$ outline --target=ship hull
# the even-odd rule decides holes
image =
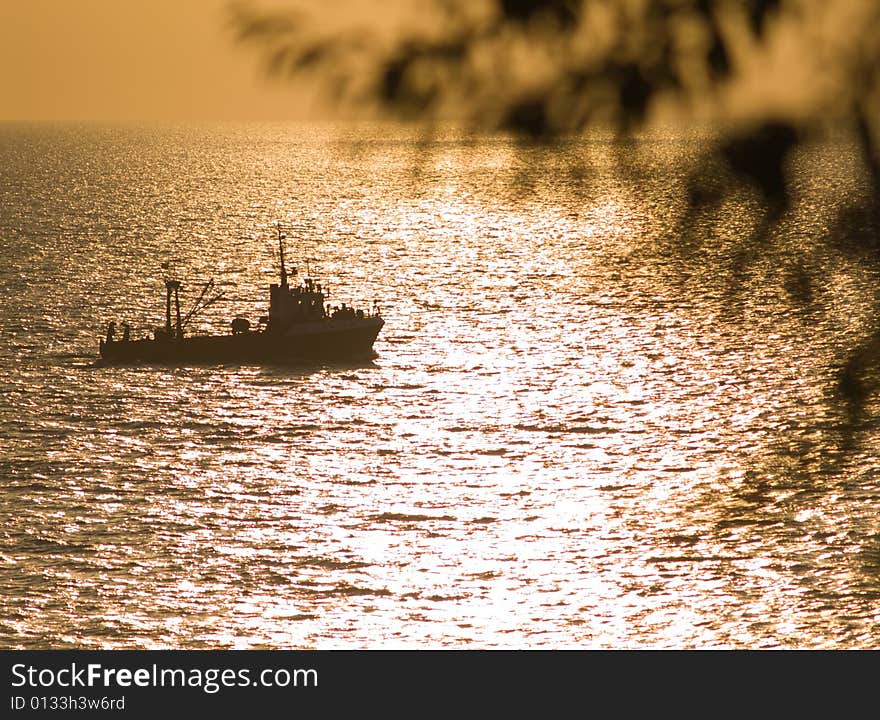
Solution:
[[[259,331],[234,334],[134,340],[109,340],[100,342],[101,358],[111,362],[172,364],[193,363],[280,363],[304,361],[316,362],[362,358],[373,356],[372,346],[384,322],[379,316],[348,320],[327,320],[296,325],[285,331]]]

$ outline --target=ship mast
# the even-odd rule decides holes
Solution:
[[[165,279],[166,293],[166,320],[165,331],[167,337],[182,337],[182,328],[179,298],[179,289],[181,284],[178,280]],[[176,313],[176,332],[172,334],[171,308],[172,294],[173,296]]]
[[[171,263],[167,261],[161,264],[161,268],[167,272],[163,278],[166,290],[166,306],[165,337],[170,338],[174,337],[183,338],[179,296],[179,290],[181,286],[180,281],[174,279],[170,272]],[[174,301],[176,320],[176,325],[174,329],[172,327],[172,317],[171,313],[172,305],[172,296]]]
[[[276,224],[277,229],[279,248],[281,271],[281,287],[285,288],[288,287],[288,282],[285,264],[284,255],[283,240],[285,236],[281,231],[281,227],[280,222]]]

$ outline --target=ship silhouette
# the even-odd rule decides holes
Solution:
[[[384,324],[377,305],[369,312],[346,305],[330,308],[326,304],[327,290],[312,277],[291,285],[284,258],[284,234],[277,224],[280,262],[280,282],[270,284],[268,315],[261,317],[255,329],[243,315],[232,318],[227,334],[187,335],[185,330],[189,322],[200,312],[221,299],[222,295],[208,297],[214,281],[206,282],[192,309],[185,316],[181,315],[179,294],[181,281],[165,276],[165,325],[155,328],[153,337],[131,339],[128,326],[124,324],[122,337],[117,339],[115,323],[109,323],[106,337],[99,344],[100,356],[107,361],[121,363],[268,363],[346,360],[373,356],[372,346]]]

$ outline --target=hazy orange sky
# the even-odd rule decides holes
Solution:
[[[236,44],[226,24],[227,0],[0,0],[0,121],[83,121],[205,119],[285,119],[303,116],[302,100],[293,88],[268,80],[260,70],[256,52]]]

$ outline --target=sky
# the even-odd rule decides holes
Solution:
[[[270,78],[261,64],[266,54],[236,41],[230,25],[232,0],[0,0],[0,122],[66,121],[235,120],[280,120],[312,118],[331,112],[314,85]],[[765,47],[755,48],[732,31],[724,33],[731,45],[737,79],[720,94],[706,93],[701,97],[712,109],[720,105],[721,117],[752,113],[792,116],[828,105],[849,107],[836,93],[848,80],[835,74],[846,73],[851,64],[838,61],[860,51],[852,36],[874,15],[875,0],[806,0],[786,23],[770,23]],[[336,28],[334,38],[398,32],[390,18],[406,20],[423,6],[413,0],[247,0],[258,8],[303,6],[321,33]],[[480,63],[480,58],[496,58],[491,49],[474,55],[474,67],[481,68],[482,88],[492,102],[499,102],[498,67],[526,78],[544,66],[523,54],[523,42],[506,32],[497,46],[506,53],[501,62]],[[526,86],[506,73],[502,102],[513,102]],[[584,47],[593,48],[597,37],[586,13],[582,24]],[[377,55],[344,68],[346,79],[364,72]],[[474,89],[467,88],[462,102],[474,105]],[[477,7],[477,0],[463,0],[460,7]],[[562,61],[551,53],[551,72]],[[532,55],[545,59],[540,43]]]
[[[220,120],[280,120],[304,117],[306,100],[291,86],[269,79],[260,67],[258,54],[235,42],[227,22],[228,0],[0,0],[0,122],[63,121]]]

